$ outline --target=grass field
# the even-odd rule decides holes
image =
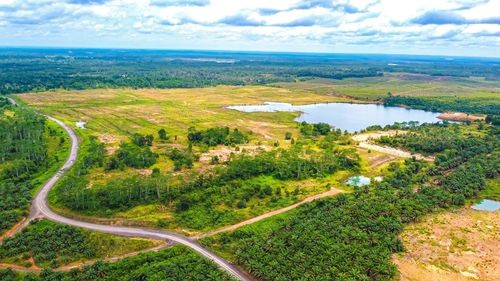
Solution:
[[[191,126],[203,128],[218,126],[229,126],[252,131],[256,134],[256,138],[264,138],[268,136],[274,139],[281,139],[288,126],[294,127],[293,119],[297,114],[289,113],[281,113],[277,114],[261,113],[248,114],[223,108],[228,105],[249,104],[258,104],[268,101],[290,102],[296,104],[319,102],[348,101],[347,99],[322,95],[299,90],[290,90],[271,87],[235,87],[222,86],[218,87],[193,89],[175,89],[169,90],[147,89],[138,90],[126,89],[72,91],[58,91],[42,93],[17,95],[20,99],[46,113],[70,123],[81,121],[88,122],[85,127],[92,133],[110,135],[109,139],[116,141],[128,136],[129,132],[152,133],[156,134],[159,128],[165,128],[170,134],[179,136],[181,141],[185,138],[186,130]]]

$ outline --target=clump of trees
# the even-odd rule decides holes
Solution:
[[[168,141],[170,137],[165,129],[161,128],[158,132],[159,139],[163,141]]]
[[[176,171],[180,170],[184,167],[188,168],[192,168],[194,163],[198,160],[198,157],[194,153],[190,147],[186,148],[188,149],[181,149],[175,148],[171,151],[168,153],[168,157],[173,161],[174,165],[174,170]]]
[[[134,133],[131,138],[131,142],[138,146],[152,146],[154,138],[154,136],[152,135],[143,135],[138,133]]]
[[[307,136],[314,136],[325,135],[329,134],[332,130],[332,128],[329,124],[325,123],[308,124],[308,123],[304,121],[300,123],[299,128],[302,135]]]
[[[136,168],[146,168],[151,166],[156,163],[158,156],[156,153],[152,152],[149,146],[139,146],[133,143],[122,142],[120,146],[115,155],[110,158],[107,163],[106,168],[107,170],[111,170],[125,167],[126,166]]]
[[[194,127],[188,128],[188,139],[190,143],[197,144],[204,144],[208,146],[214,146],[222,144],[227,145],[232,145],[243,144],[248,142],[248,137],[243,133],[236,128],[232,129],[225,127],[219,127],[211,128],[204,130],[198,130]]]

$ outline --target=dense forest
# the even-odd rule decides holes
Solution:
[[[59,159],[50,159],[48,150],[49,142],[52,141],[55,146],[65,139],[60,139],[61,133],[54,129],[48,126],[45,117],[28,109],[15,107],[9,104],[6,99],[0,98],[0,199],[0,234],[13,226],[17,222],[29,212],[29,204],[31,197],[30,191],[35,187],[34,178],[40,173],[48,169],[52,161],[56,161]]]
[[[493,99],[485,101],[485,99],[480,99],[452,97],[419,97],[397,96],[389,95],[383,99],[384,105],[389,106],[394,106],[405,105],[413,108],[439,112],[452,111],[456,111],[468,113],[475,113],[493,115],[497,117],[489,117],[497,119],[500,114],[500,103]]]
[[[5,281],[99,281],[126,281],[149,280],[168,280],[183,281],[206,280],[223,281],[234,280],[228,275],[222,271],[214,264],[208,260],[200,256],[195,252],[181,245],[177,245],[170,248],[162,250],[158,252],[148,252],[112,263],[99,262],[81,269],[74,269],[68,272],[54,272],[49,269],[45,269],[38,275],[30,273],[25,274],[17,273],[9,269],[7,270],[0,269],[0,280]]]
[[[182,88],[203,87],[219,85],[251,85],[314,78],[331,78],[336,79],[381,76],[385,72],[404,72],[451,76],[484,76],[489,79],[495,79],[500,76],[500,69],[494,59],[482,59],[456,58],[452,61],[444,60],[440,57],[429,57],[394,55],[370,55],[281,53],[189,51],[118,50],[74,49],[0,49],[0,94],[17,93],[55,89],[78,89],[129,87],[138,88]]]
[[[313,280],[319,276],[326,280],[388,280],[394,277],[397,271],[390,259],[392,253],[402,251],[404,247],[398,237],[406,223],[413,222],[424,214],[431,212],[437,209],[463,205],[467,199],[476,196],[483,187],[486,178],[498,178],[500,170],[497,157],[499,152],[498,131],[494,126],[466,136],[475,145],[464,145],[458,140],[445,148],[438,143],[433,151],[438,151],[436,164],[429,164],[411,159],[406,160],[404,165],[392,167],[393,172],[381,182],[369,187],[358,188],[351,194],[342,194],[332,198],[320,200],[300,207],[287,218],[276,221],[276,226],[266,231],[261,230],[257,227],[246,227],[211,238],[205,238],[203,244],[231,252],[237,262],[259,280],[295,280],[302,279]],[[430,131],[439,130],[446,136],[457,128],[457,124],[434,128]],[[422,142],[426,140],[428,130],[424,129],[418,132]]]

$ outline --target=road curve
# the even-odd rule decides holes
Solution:
[[[122,236],[147,238],[168,241],[185,245],[217,264],[220,268],[239,280],[246,281],[252,280],[243,273],[235,266],[203,247],[191,239],[180,234],[166,231],[142,228],[123,227],[117,226],[103,225],[80,221],[63,216],[51,210],[48,205],[47,196],[50,190],[69,168],[73,166],[77,158],[78,150],[78,139],[72,128],[61,121],[48,115],[47,118],[55,122],[63,128],[69,136],[71,141],[71,148],[69,157],[62,167],[58,170],[56,174],[47,181],[33,199],[30,214],[23,224],[17,231],[28,225],[30,221],[36,218],[45,218],[55,222],[83,228]],[[17,105],[14,99],[8,98],[11,103]]]

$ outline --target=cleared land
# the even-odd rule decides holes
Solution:
[[[402,236],[406,252],[400,255],[395,255],[393,259],[398,266],[402,280],[420,281],[427,280],[498,280],[500,276],[500,253],[497,248],[500,243],[500,212],[483,212],[468,209],[451,212],[431,215],[421,222],[408,226]]]

